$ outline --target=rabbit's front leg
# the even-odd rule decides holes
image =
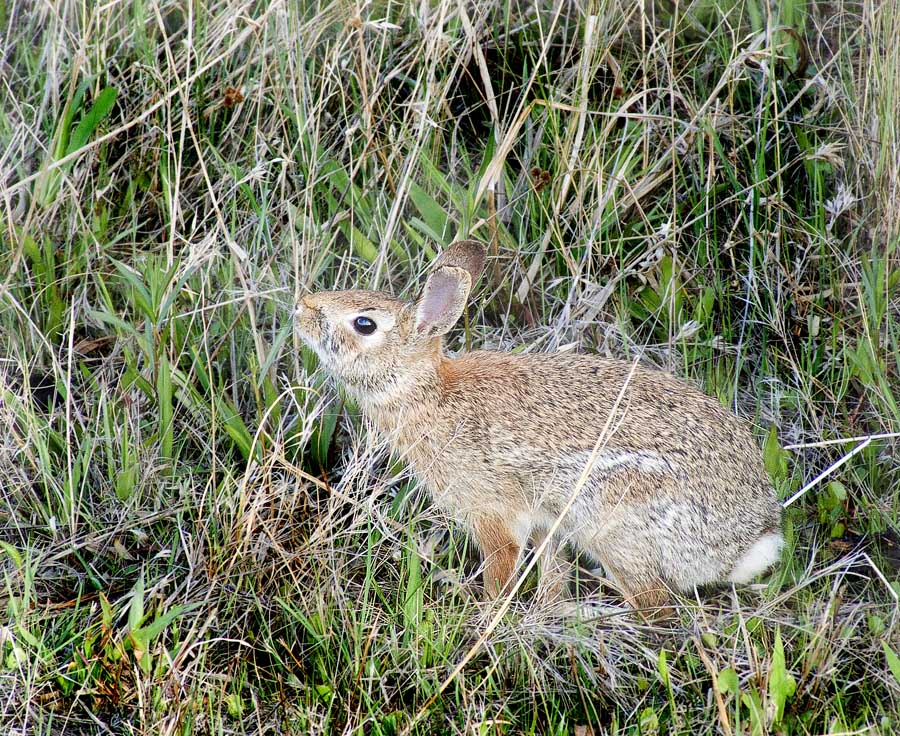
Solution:
[[[512,582],[520,554],[528,531],[520,529],[498,515],[484,515],[471,520],[472,529],[476,541],[483,554],[484,562],[483,580],[484,584],[484,593],[487,598],[492,598],[507,591]]]

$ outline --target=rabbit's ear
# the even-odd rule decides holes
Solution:
[[[416,303],[415,331],[418,335],[431,337],[444,334],[451,329],[463,312],[472,283],[472,277],[466,269],[454,266],[443,266],[436,269],[428,278],[421,295]]]
[[[434,270],[449,266],[465,269],[470,274],[472,286],[476,283],[483,272],[486,258],[486,250],[483,244],[474,240],[463,240],[452,243],[434,262],[432,266]]]

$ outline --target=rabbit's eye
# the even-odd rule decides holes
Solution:
[[[363,316],[357,316],[353,322],[354,329],[359,333],[363,335],[371,335],[376,331],[377,327],[376,323],[367,317]]]

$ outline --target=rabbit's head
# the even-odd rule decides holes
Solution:
[[[436,261],[417,301],[407,302],[383,292],[356,290],[321,292],[302,297],[297,309],[296,322],[301,337],[317,354],[323,366],[361,400],[375,402],[390,401],[393,395],[433,376],[443,334],[449,331],[463,312],[471,288],[483,270],[485,258],[484,246],[475,241],[460,241],[450,246]]]

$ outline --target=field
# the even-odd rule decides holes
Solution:
[[[10,734],[554,734],[892,734],[900,732],[900,443],[900,6],[895,0],[814,2],[744,0],[551,2],[152,0],[98,2],[0,2],[0,615],[0,725]],[[579,559],[568,613],[537,605],[533,570],[514,599],[482,601],[477,553],[322,373],[293,330],[293,304],[311,290],[361,286],[413,297],[434,254],[460,236],[487,242],[490,267],[448,349],[576,350],[638,360],[684,376],[751,422],[786,509],[783,562],[757,583],[680,599],[673,618],[650,624],[627,610],[587,559]]]

